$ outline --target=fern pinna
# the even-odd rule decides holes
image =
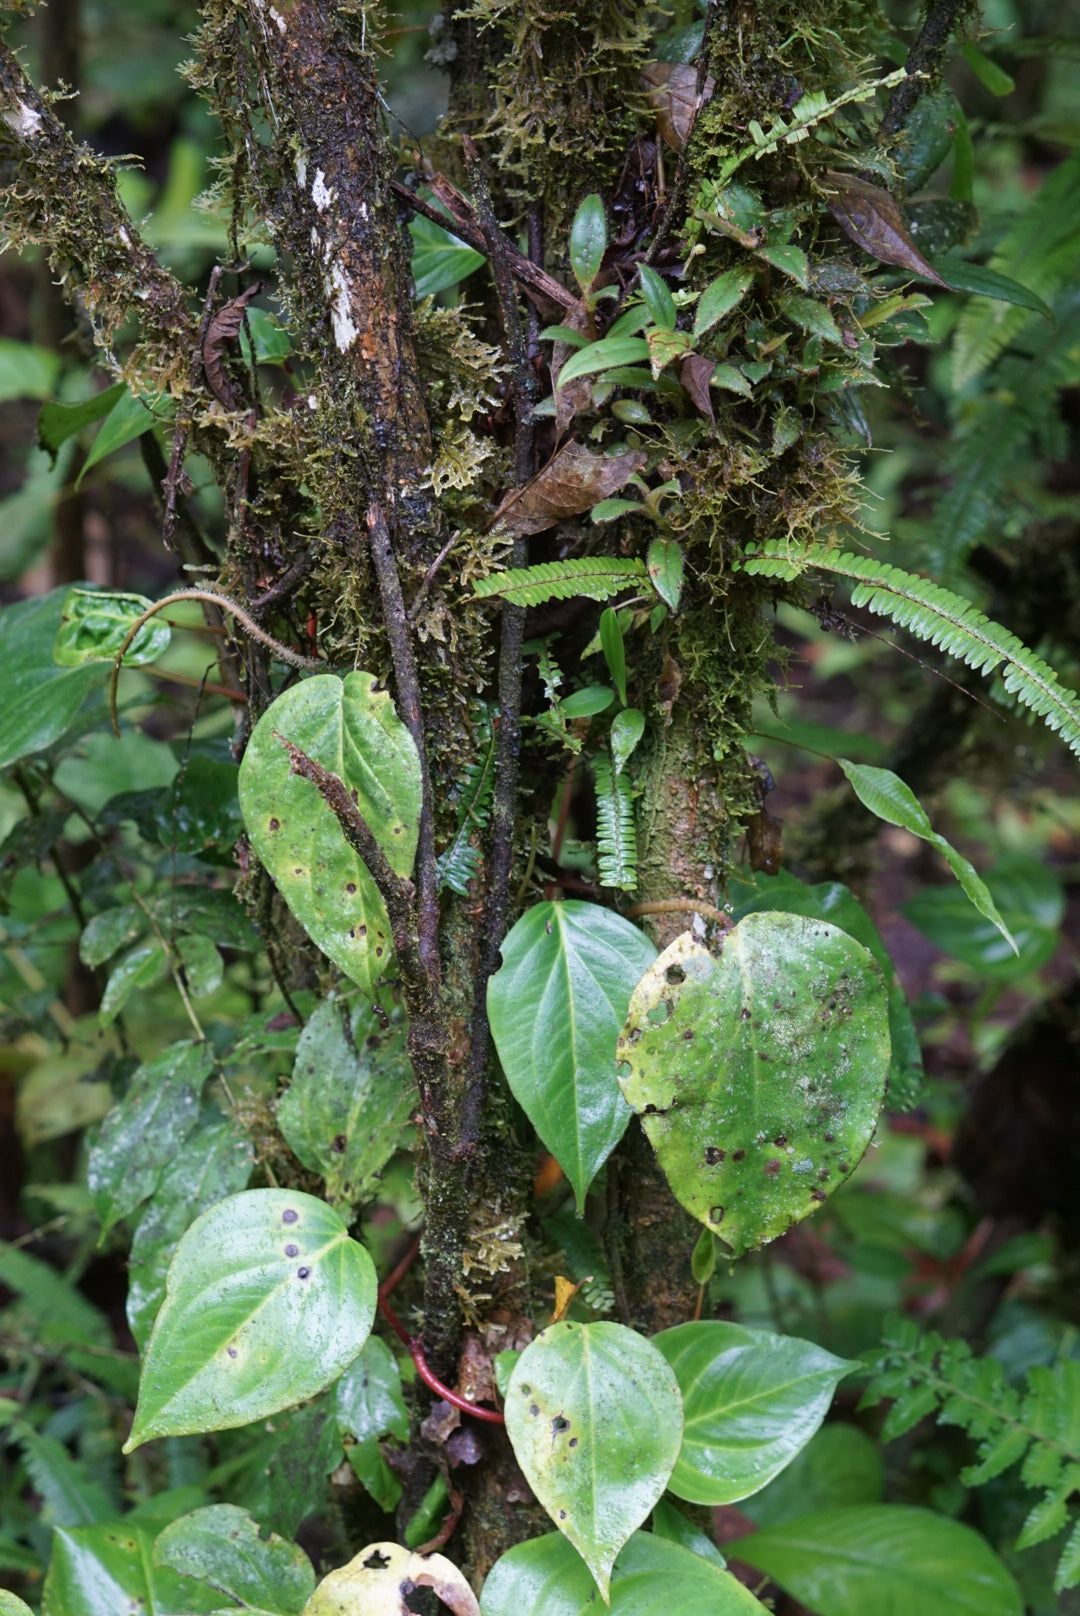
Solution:
[[[475,874],[480,858],[479,850],[470,842],[472,832],[486,827],[490,812],[496,750],[495,714],[498,710],[479,701],[473,708],[474,734],[477,752],[452,790],[451,799],[458,808],[458,823],[453,838],[437,861],[438,890],[449,889],[462,896],[468,895],[468,884]]]
[[[475,596],[483,598],[497,598],[522,607],[535,607],[550,600],[580,597],[603,601],[627,588],[648,589],[646,565],[639,559],[597,556],[575,558],[493,573],[474,582]]]
[[[616,773],[610,755],[605,752],[596,754],[592,759],[597,801],[597,841],[598,871],[602,885],[628,892],[637,890],[637,850],[631,787],[626,772]]]
[[[1028,1369],[1025,1390],[1008,1383],[1003,1366],[990,1357],[976,1358],[963,1340],[946,1340],[934,1332],[921,1335],[912,1320],[893,1320],[885,1335],[882,1351],[872,1365],[873,1377],[861,1400],[860,1409],[893,1399],[880,1434],[884,1442],[898,1437],[927,1415],[936,1414],[938,1423],[962,1427],[977,1444],[977,1462],[963,1469],[960,1480],[969,1488],[983,1485],[1022,1461],[1020,1481],[1043,1494],[1030,1511],[1014,1547],[1024,1549],[1047,1540],[1071,1524],[1058,1561],[1054,1587],[1057,1593],[1080,1583],[1080,1519],[1069,1497],[1080,1488],[1080,1360],[1062,1357],[1053,1367],[1039,1366]]]
[[[1051,667],[1002,626],[992,621],[962,597],[926,579],[872,558],[837,552],[819,544],[799,545],[782,540],[767,542],[760,550],[743,555],[739,565],[748,573],[792,580],[811,569],[852,580],[852,603],[886,617],[986,675],[1001,667],[1004,687],[1018,702],[1029,707],[1080,756],[1080,698],[1061,683]]]

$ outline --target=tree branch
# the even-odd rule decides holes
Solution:
[[[890,140],[897,135],[925,90],[939,78],[951,34],[960,15],[969,6],[969,0],[930,0],[923,28],[909,51],[906,63],[907,76],[892,93],[879,133],[882,140]]]

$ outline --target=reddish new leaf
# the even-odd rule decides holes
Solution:
[[[716,367],[716,362],[697,354],[690,354],[684,360],[680,369],[680,380],[696,407],[709,421],[711,426],[715,427],[715,417],[709,390],[710,379]]]
[[[644,467],[648,456],[639,449],[612,457],[590,452],[574,439],[563,446],[532,480],[507,496],[496,511],[493,522],[500,522],[513,536],[523,536],[543,531],[562,519],[583,513],[602,500],[616,494],[633,474]]]
[[[909,235],[898,206],[890,193],[854,175],[828,171],[826,175],[834,193],[828,203],[829,210],[850,239],[880,261],[912,272],[947,289],[948,284],[918,250]]]

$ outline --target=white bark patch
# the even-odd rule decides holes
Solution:
[[[318,407],[318,402],[316,394],[312,394],[307,396],[307,404],[310,411],[316,411]]]
[[[330,205],[334,199],[334,191],[326,185],[324,172],[321,168],[317,169],[311,192],[313,202],[319,212],[325,211]]]
[[[346,352],[360,333],[351,316],[351,284],[343,266],[338,262],[332,266],[327,283],[327,292],[332,298],[331,315],[335,341],[340,352]]]
[[[127,247],[131,247],[131,238],[126,228],[120,227],[118,231],[119,238],[122,244]]]
[[[17,134],[29,138],[39,133],[42,122],[42,115],[21,101],[16,99],[15,106],[4,111],[3,116],[5,123]]]
[[[306,188],[307,168],[307,160],[305,155],[301,154],[297,156],[295,163],[295,170],[298,182],[302,190]]]
[[[276,24],[281,35],[284,36],[287,30],[287,26],[284,17],[272,5],[269,9],[270,15]]]

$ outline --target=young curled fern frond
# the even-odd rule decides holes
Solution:
[[[471,843],[472,832],[486,827],[490,813],[496,752],[495,709],[482,701],[473,708],[474,731],[478,751],[452,790],[452,799],[458,806],[458,825],[452,840],[437,861],[438,891],[448,888],[462,896],[468,895],[468,883],[475,876],[480,859],[480,851]]]
[[[926,579],[872,558],[834,551],[823,545],[797,545],[784,541],[769,541],[760,551],[744,554],[739,565],[748,573],[792,580],[812,569],[851,580],[853,605],[864,606],[987,675],[1001,667],[1005,689],[1046,723],[1080,757],[1080,696],[1061,683],[1053,669],[1004,627],[990,620],[962,597]]]
[[[615,773],[610,755],[605,752],[596,755],[592,760],[596,788],[598,825],[597,832],[598,871],[602,885],[628,892],[637,890],[637,847],[630,782],[625,772]]]
[[[527,607],[538,606],[552,599],[584,598],[604,600],[628,588],[648,588],[647,572],[642,560],[599,556],[591,556],[547,563],[490,574],[474,582],[475,596],[483,598],[500,598],[511,604]]]

